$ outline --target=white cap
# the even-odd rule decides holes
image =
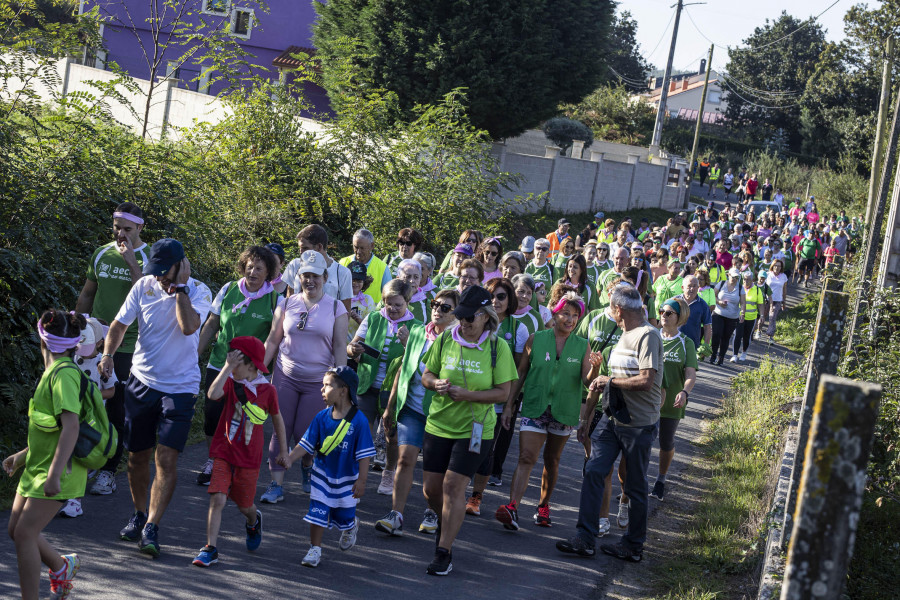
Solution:
[[[80,356],[89,356],[94,354],[97,344],[104,339],[109,328],[105,326],[96,318],[90,317],[87,320],[87,327],[81,331],[81,335],[75,352]]]
[[[321,275],[324,273],[327,267],[325,259],[323,255],[313,250],[307,250],[300,255],[300,265],[298,269],[298,274],[307,273],[311,273]]]

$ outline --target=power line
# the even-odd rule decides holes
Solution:
[[[646,62],[650,64],[649,58],[653,55],[660,45],[665,38],[669,27],[670,26],[675,15],[675,11],[673,11],[668,22],[657,43],[653,50],[650,53],[643,57]]]
[[[727,51],[730,48],[723,46],[719,45],[712,40],[707,37],[700,29],[692,17],[689,10],[685,10],[685,11],[695,30],[707,41],[714,46]]]
[[[612,66],[608,66],[608,69],[622,81],[631,85],[636,86],[647,86],[647,81],[639,80],[641,81],[626,77],[617,72]]]
[[[748,104],[765,110],[781,110],[801,105],[799,102],[775,106],[762,105],[754,102],[744,97],[730,84],[728,80],[724,79],[722,81],[729,92],[734,94]]]
[[[747,92],[755,95],[766,96],[766,95],[771,96],[774,101],[786,97],[795,97],[801,95],[801,92],[791,91],[779,91],[763,90],[755,88],[743,82],[726,72],[722,72],[721,76],[736,84]]]

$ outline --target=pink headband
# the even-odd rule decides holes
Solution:
[[[117,211],[113,213],[113,218],[121,218],[135,223],[139,225],[144,224],[144,220],[140,217],[130,213]]]
[[[64,352],[77,346],[80,340],[80,336],[72,337],[62,337],[49,334],[45,331],[39,319],[37,324],[37,328],[39,336],[44,342],[50,352],[56,354]]]
[[[574,301],[566,299],[567,298],[563,297],[559,301],[555,307],[551,311],[554,315],[561,311],[564,306],[569,302],[575,302],[579,308],[579,318],[584,315],[585,307],[584,302],[580,298]]]

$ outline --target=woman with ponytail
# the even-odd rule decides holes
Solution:
[[[82,374],[71,358],[88,323],[84,315],[48,309],[38,320],[37,329],[45,370],[29,403],[29,417],[26,448],[6,458],[3,462],[4,471],[11,477],[20,469],[24,469],[18,484],[9,520],[8,531],[15,544],[21,593],[23,600],[39,599],[41,563],[50,569],[51,594],[53,598],[67,598],[80,562],[77,554],[60,555],[42,535],[42,531],[58,512],[65,501],[83,496],[87,480],[87,470],[80,462],[70,459],[79,434],[79,416],[82,410],[80,392]]]

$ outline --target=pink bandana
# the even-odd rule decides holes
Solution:
[[[245,307],[249,306],[250,302],[266,295],[274,290],[273,285],[269,282],[265,282],[256,293],[249,292],[246,287],[246,278],[241,278],[238,282],[238,287],[245,299],[233,306],[232,313],[237,313],[242,311]]]
[[[57,336],[47,333],[39,320],[37,324],[37,329],[39,336],[44,342],[48,349],[51,353],[58,354],[70,349],[75,348],[78,344],[81,338],[78,336],[72,338]]]
[[[473,343],[469,342],[464,339],[459,332],[460,325],[456,325],[451,331],[452,339],[461,346],[466,348],[482,350],[481,346],[488,338],[490,334],[490,331],[486,329],[482,334],[477,343]]]
[[[381,316],[385,318],[388,322],[388,336],[395,336],[402,322],[414,319],[414,317],[411,312],[407,309],[406,313],[403,316],[396,320],[392,320],[388,315],[386,308],[382,308],[380,311]]]
[[[424,290],[420,286],[410,300],[410,303],[420,302],[426,299],[426,294]]]
[[[436,330],[436,326],[434,322],[430,322],[425,325],[426,339],[433,342],[437,338],[439,334]]]
[[[113,213],[113,218],[121,218],[135,223],[139,225],[144,224],[144,220],[142,218],[130,213],[117,211]]]

